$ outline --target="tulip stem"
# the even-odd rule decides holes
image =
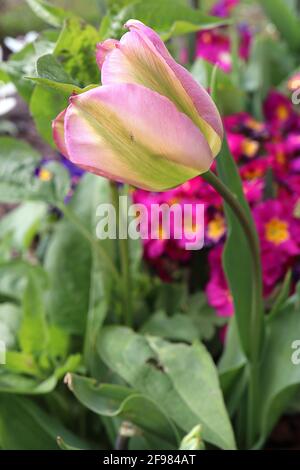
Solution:
[[[129,246],[128,237],[124,238],[118,237],[118,242],[120,261],[121,280],[123,301],[124,317],[125,324],[130,327],[132,326],[132,306],[131,289],[132,291],[131,278],[130,264],[129,255]],[[119,189],[117,183],[111,181],[111,194],[112,202],[115,208],[117,216],[117,225],[123,216],[120,214],[119,195]]]
[[[114,278],[116,282],[120,282],[119,281],[120,276],[113,262],[101,245],[97,241],[90,232],[81,221],[75,212],[67,205],[61,203],[56,205],[63,213],[66,218],[74,225],[83,236],[91,245],[95,250],[95,251],[103,261],[105,265],[110,271]]]
[[[252,304],[250,328],[251,330],[249,333],[252,338],[249,354],[249,387],[248,394],[247,425],[246,433],[247,435],[247,447],[253,445],[255,438],[255,405],[257,401],[257,386],[261,345],[263,329],[262,306],[262,283],[261,266],[259,242],[254,228],[242,206],[239,202],[235,194],[231,192],[223,182],[212,172],[209,171],[201,176],[218,192],[234,213],[242,226],[252,254],[252,268],[253,272],[252,281]]]

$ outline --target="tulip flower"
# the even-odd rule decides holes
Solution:
[[[58,115],[53,124],[53,137],[60,152],[81,168],[102,176],[148,190],[161,191],[177,186],[187,180],[207,171],[210,167],[221,146],[223,131],[221,119],[216,107],[206,90],[197,84],[189,72],[176,62],[171,56],[161,39],[153,30],[136,20],[129,20],[125,26],[130,30],[119,40],[109,39],[98,45],[96,56],[97,62],[101,70],[102,85],[78,95],[71,96],[69,107]]]

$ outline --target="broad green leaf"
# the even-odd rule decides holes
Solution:
[[[16,351],[7,351],[6,355],[6,359],[5,368],[10,372],[18,374],[24,374],[29,375],[34,377],[39,375],[40,371],[36,361],[33,355],[29,353]]]
[[[125,327],[104,327],[101,332],[98,341],[98,352],[106,365],[142,394],[152,399],[162,407],[166,413],[182,431],[188,432],[195,426],[199,424],[203,425],[203,438],[221,448],[234,448],[235,444],[229,420],[224,405],[215,367],[212,360],[203,346],[197,343],[193,346],[189,346],[182,344],[172,344],[152,337],[146,338],[135,333]]]
[[[39,395],[46,394],[54,390],[57,384],[57,379],[54,374],[45,379],[39,379],[15,373],[8,370],[1,366],[0,373],[0,392],[7,394],[35,395]]]
[[[261,373],[259,383],[260,387],[259,392],[259,400],[257,412],[261,422],[260,435],[260,442],[258,445],[262,444],[283,412],[286,410],[294,395],[300,388],[300,367],[296,360],[293,361],[293,353],[297,353],[293,342],[300,339],[300,328],[299,317],[300,305],[299,286],[296,294],[285,302],[277,314],[267,322],[266,335],[266,339],[263,359],[261,365]]]
[[[12,303],[5,302],[0,304],[0,340],[4,342],[7,350],[13,348],[16,343],[16,338],[18,329],[20,324],[21,316],[20,308],[16,305]]]
[[[46,320],[46,315],[42,289],[39,280],[35,275],[31,274],[28,278],[27,284],[23,299],[22,308],[22,321],[18,335],[21,348],[25,353],[42,353],[47,347],[48,334]]]
[[[30,111],[34,120],[37,129],[40,134],[52,147],[56,148],[53,140],[52,131],[52,122],[57,116],[68,104],[68,99],[70,95],[68,89],[64,92],[51,87],[46,87],[44,85],[36,85],[31,97],[30,104]]]
[[[113,26],[116,33],[127,20],[134,18],[141,21],[157,31],[161,36],[164,41],[172,37],[189,33],[204,29],[210,28],[224,24],[229,21],[215,17],[206,15],[199,10],[196,10],[183,3],[182,0],[147,0],[147,2],[142,1],[138,1],[125,7],[114,19]]]
[[[171,316],[167,316],[165,312],[159,311],[150,316],[149,320],[144,324],[141,330],[142,333],[150,335],[157,336],[167,339],[172,340],[191,342],[200,337],[194,323],[187,315],[179,314],[175,314]]]
[[[223,253],[223,266],[233,299],[237,324],[242,346],[247,355],[249,354],[251,337],[248,332],[251,331],[252,303],[253,288],[252,287],[252,260],[253,256],[251,251],[242,226],[230,207],[225,202],[224,206],[227,224],[227,237]],[[237,198],[247,215],[249,222],[253,227],[254,231],[256,230],[249,206],[244,195],[241,181],[236,164],[229,150],[226,139],[224,139],[222,148],[217,160],[217,167],[218,175],[222,181],[231,191]]]
[[[0,237],[4,237],[11,232],[12,238],[12,244],[18,249],[25,249],[29,247],[34,237],[38,231],[41,225],[41,223],[47,213],[47,205],[42,202],[27,202],[22,204],[15,209],[11,211],[0,220]]]
[[[175,389],[184,402],[188,404],[198,418],[200,423],[203,428],[203,437],[210,442],[212,442],[224,449],[235,449],[235,441],[231,425],[228,417],[219,383],[217,371],[210,355],[204,346],[199,342],[195,342],[192,347],[184,344],[173,344],[157,339],[149,338],[150,347],[156,352],[159,362],[164,369],[171,380]]]
[[[300,46],[300,21],[299,17],[290,7],[285,0],[260,0],[259,2],[264,10],[276,27],[280,33],[283,39],[285,39],[289,45],[289,47],[299,52]]]
[[[168,443],[174,448],[178,442],[178,436],[175,427],[167,417],[164,412],[155,402],[132,389],[118,385],[106,384],[98,384],[93,380],[73,374],[68,376],[68,383],[71,390],[82,404],[99,415],[113,417],[119,416],[123,419],[128,420],[145,431],[155,435]]]
[[[97,281],[91,278],[95,266],[93,260],[93,253],[90,243],[84,238],[76,226],[65,218],[57,224],[50,244],[47,251],[45,261],[45,269],[49,273],[50,287],[47,297],[47,310],[53,322],[68,332],[83,335],[85,331],[87,318],[91,300],[93,284],[94,286],[96,299],[92,308],[105,296],[106,284],[111,279],[105,266],[98,267],[101,273],[105,272],[106,282],[99,276]],[[96,227],[96,208],[99,203],[108,201],[109,185],[108,181],[90,174],[86,174],[79,184],[69,207],[74,211],[80,222],[91,234],[96,239],[95,231]]]
[[[45,272],[41,266],[37,265],[33,265],[23,260],[15,260],[11,261],[8,261],[0,264],[0,296],[6,298],[21,301],[23,294],[24,290],[26,287],[27,279],[30,273],[34,272],[39,278],[42,283],[43,281],[43,286],[45,286],[47,282],[47,277]]]
[[[58,446],[56,442],[57,437],[60,436],[72,446],[84,449],[88,447],[86,442],[77,437],[71,432],[66,429],[60,422],[48,414],[29,399],[22,397],[17,397],[10,395],[0,394],[0,447],[5,450],[57,450]]]
[[[241,396],[244,391],[245,384],[244,377],[247,360],[240,345],[240,341],[236,324],[236,319],[234,316],[230,321],[227,332],[226,337],[224,350],[218,365],[220,382],[224,396],[228,411],[232,416],[240,404]]]
[[[49,178],[45,181],[36,176],[36,171],[40,164],[40,156],[37,151],[24,141],[14,139],[10,137],[0,137],[0,172],[1,176],[0,185],[0,201],[4,202],[15,203],[27,200],[41,200],[55,204],[56,202],[64,199],[69,189],[69,175],[67,170],[57,162],[49,162],[42,167],[49,172]]]
[[[59,27],[62,26],[64,21],[70,14],[61,8],[57,7],[53,5],[47,1],[43,0],[25,0],[34,13],[40,18],[48,24],[55,27]]]

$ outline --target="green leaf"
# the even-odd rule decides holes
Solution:
[[[235,444],[229,420],[226,412],[218,382],[216,370],[212,360],[204,347],[197,343],[193,346],[189,346],[182,344],[172,344],[159,339],[142,337],[123,327],[104,327],[101,332],[98,341],[98,351],[101,358],[109,368],[118,374],[128,383],[144,395],[156,401],[181,430],[188,432],[195,426],[199,424],[203,425],[203,433],[204,439],[222,448],[234,448]]]
[[[49,378],[39,380],[35,378],[24,375],[17,374],[6,369],[2,368],[0,371],[0,391],[6,394],[37,395],[46,394],[54,390],[57,384],[57,379],[54,374],[48,377]]]
[[[30,81],[25,78],[27,76],[31,76],[35,75],[36,67],[36,62],[39,56],[48,53],[52,53],[54,48],[57,37],[57,33],[54,31],[46,31],[41,33],[38,39],[33,43],[28,44],[20,51],[10,55],[8,61],[0,63],[0,69],[7,74],[16,87],[19,93],[28,104],[30,100],[34,86]]]
[[[264,10],[276,27],[280,33],[283,39],[285,39],[289,45],[290,48],[299,51],[300,47],[300,20],[296,13],[289,6],[285,0],[260,0],[259,2]]]
[[[47,297],[47,310],[53,322],[68,332],[83,335],[86,327],[86,323],[90,306],[92,291],[92,284],[97,291],[97,299],[93,305],[93,308],[105,296],[106,286],[110,278],[105,267],[101,265],[97,284],[93,284],[92,274],[95,267],[93,260],[93,253],[90,244],[82,235],[76,226],[66,219],[64,219],[57,224],[45,257],[45,269],[49,273],[50,287]],[[70,207],[75,213],[85,227],[94,236],[96,228],[96,208],[98,204],[104,201],[108,202],[109,186],[108,180],[87,173],[82,179],[70,203]],[[106,279],[105,283],[101,277],[105,269]]]
[[[286,301],[277,314],[267,322],[265,352],[261,365],[259,400],[257,413],[260,418],[261,427],[260,430],[260,440],[258,446],[262,444],[283,412],[286,410],[294,395],[300,388],[300,366],[293,359],[293,355],[296,351],[293,342],[300,339],[300,332],[299,313],[300,305],[299,286],[295,295]]]
[[[123,24],[130,19],[134,18],[141,21],[157,31],[161,36],[164,41],[174,36],[182,35],[200,30],[214,27],[228,23],[228,20],[206,15],[199,10],[196,10],[186,5],[180,0],[147,0],[147,2],[142,1],[138,1],[125,7],[114,19],[113,24],[113,32],[117,35]]]
[[[34,377],[39,375],[40,371],[35,359],[31,354],[25,352],[13,351],[6,351],[6,360],[5,367],[11,372],[18,374],[23,374],[30,375]]]
[[[204,450],[205,448],[204,444],[202,440],[202,430],[200,425],[198,425],[193,428],[190,432],[190,433],[185,436],[181,442],[179,450]]]
[[[199,338],[199,335],[194,323],[188,316],[181,314],[175,314],[171,316],[167,316],[165,312],[159,311],[150,316],[149,320],[144,324],[141,330],[142,333],[157,336],[171,340],[191,342]]]
[[[19,302],[22,299],[24,290],[26,288],[27,278],[31,272],[37,273],[36,274],[45,287],[47,280],[45,271],[38,265],[32,265],[26,261],[20,260],[14,260],[12,261],[4,262],[0,264],[0,296],[11,299],[17,299]]]
[[[56,148],[53,140],[52,129],[52,122],[63,109],[67,107],[70,94],[68,89],[64,93],[61,88],[58,90],[53,87],[45,87],[43,82],[43,85],[36,85],[32,94],[30,102],[30,111],[34,120],[37,129],[41,136],[54,148]]]
[[[73,17],[66,20],[64,27],[58,39],[54,52],[54,54],[62,65],[67,74],[74,79],[76,83],[84,87],[94,83],[99,83],[100,74],[95,55],[96,49],[96,45],[100,40],[100,36],[97,30],[92,26],[84,22],[82,19]]]
[[[34,13],[40,18],[48,24],[55,27],[59,27],[62,26],[64,21],[70,14],[61,8],[59,8],[44,0],[25,0]]]
[[[215,86],[214,97],[217,103],[221,115],[227,115],[240,112],[245,109],[246,96],[242,88],[235,85],[230,75],[218,69],[217,76],[218,78]],[[210,88],[212,78],[214,69],[214,66],[208,62],[202,59],[196,59],[192,67],[191,72],[196,81],[205,88]]]
[[[179,396],[188,404],[198,418],[199,422],[203,427],[203,438],[225,449],[235,449],[235,444],[234,436],[224,403],[218,380],[218,375],[212,359],[205,347],[200,342],[195,342],[192,347],[182,344],[172,344],[161,340],[149,338],[149,342],[151,347],[157,354],[159,362],[165,370]]]
[[[286,274],[282,284],[280,287],[280,290],[278,294],[270,312],[267,318],[267,322],[271,319],[279,312],[281,308],[287,300],[291,291],[292,277],[292,272],[290,269]]]
[[[4,342],[7,350],[12,348],[15,346],[17,333],[20,324],[21,316],[20,308],[12,303],[5,302],[0,304],[0,340]]]
[[[41,222],[44,218],[47,212],[47,205],[42,202],[27,202],[22,204],[15,209],[11,211],[0,220],[0,237],[4,237],[11,232],[13,245],[18,249],[28,249],[41,225]]]
[[[50,179],[44,182],[36,176],[36,170],[40,163],[40,156],[37,151],[25,142],[8,137],[0,137],[0,172],[1,176],[0,185],[0,201],[5,202],[14,203],[21,202],[25,200],[43,200],[55,204],[56,202],[64,199],[69,189],[69,176],[68,172],[63,166],[56,162],[49,162],[42,167],[49,171]]]
[[[67,74],[62,66],[53,54],[46,54],[38,58],[36,65],[37,76],[29,77],[25,77],[30,79],[40,85],[48,87],[60,92],[71,95],[74,93],[81,93],[82,89],[78,87],[74,80]]]
[[[27,286],[24,294],[22,307],[23,311],[23,315],[21,325],[18,336],[19,336],[19,341],[22,351],[29,353],[41,353],[46,349],[47,345],[48,335],[44,302],[40,282],[34,274],[29,275]]]
[[[227,226],[227,237],[223,253],[223,265],[224,269],[234,301],[235,312],[238,329],[242,346],[247,355],[249,354],[251,337],[248,332],[251,331],[252,305],[252,254],[242,226],[229,206],[224,204]],[[217,160],[217,169],[219,177],[222,181],[231,191],[235,195],[245,211],[249,221],[252,225],[255,233],[256,230],[249,206],[244,195],[241,181],[236,164],[229,150],[226,139],[224,139],[222,148]]]
[[[245,370],[247,363],[247,359],[243,352],[240,342],[239,336],[236,324],[236,318],[232,317],[229,324],[226,336],[226,341],[224,350],[218,365],[220,381],[228,411],[232,417],[236,410],[240,406],[242,393],[244,392],[244,385],[245,387],[244,376]]]
[[[29,399],[22,397],[17,397],[10,395],[0,394],[0,447],[5,450],[59,450],[56,442],[57,436],[61,436],[65,440],[75,447],[84,449],[88,447],[86,442],[77,437],[69,431],[57,420],[44,411]]]
[[[174,448],[178,442],[178,436],[174,426],[167,417],[162,409],[152,400],[129,388],[117,385],[107,384],[97,385],[95,380],[82,377],[73,374],[68,376],[68,384],[71,390],[82,404],[89,409],[102,416],[115,417],[119,416],[123,419],[128,420],[145,431],[146,433],[150,433],[162,439]],[[142,408],[143,413],[139,412]]]

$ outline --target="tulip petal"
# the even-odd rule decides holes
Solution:
[[[102,68],[102,81],[103,85],[118,83],[137,83],[149,88],[170,99],[177,107],[181,111],[190,117],[195,124],[199,127],[209,144],[215,157],[220,149],[223,135],[221,119],[215,106],[205,89],[197,84],[191,75],[172,58],[158,35],[153,31],[139,22],[132,20],[127,23],[131,30],[123,36],[118,44],[107,53]]]
[[[101,71],[102,66],[107,55],[110,51],[114,49],[119,42],[120,41],[118,41],[114,39],[108,39],[98,44],[97,43],[96,60],[98,65]]]
[[[175,61],[169,52],[164,43],[156,32],[141,22],[133,19],[127,21],[125,25],[126,28],[135,30],[147,36],[157,50],[163,57],[169,66],[174,72],[188,94],[191,98],[198,112],[209,125],[213,128],[222,141],[223,137],[223,127],[221,118],[217,109],[213,101],[210,96],[204,88],[194,80],[193,76],[183,67]]]
[[[56,145],[60,153],[67,158],[68,158],[68,153],[65,141],[64,122],[65,121],[66,109],[65,109],[56,117],[52,123],[53,138]]]
[[[208,170],[213,160],[212,152],[201,132],[186,115],[178,111],[173,103],[163,96],[142,86],[133,84],[104,85],[73,97],[65,118],[65,132],[67,148],[70,160],[74,163],[93,172],[119,181],[126,182],[145,189],[161,191],[176,186],[193,177]]]

